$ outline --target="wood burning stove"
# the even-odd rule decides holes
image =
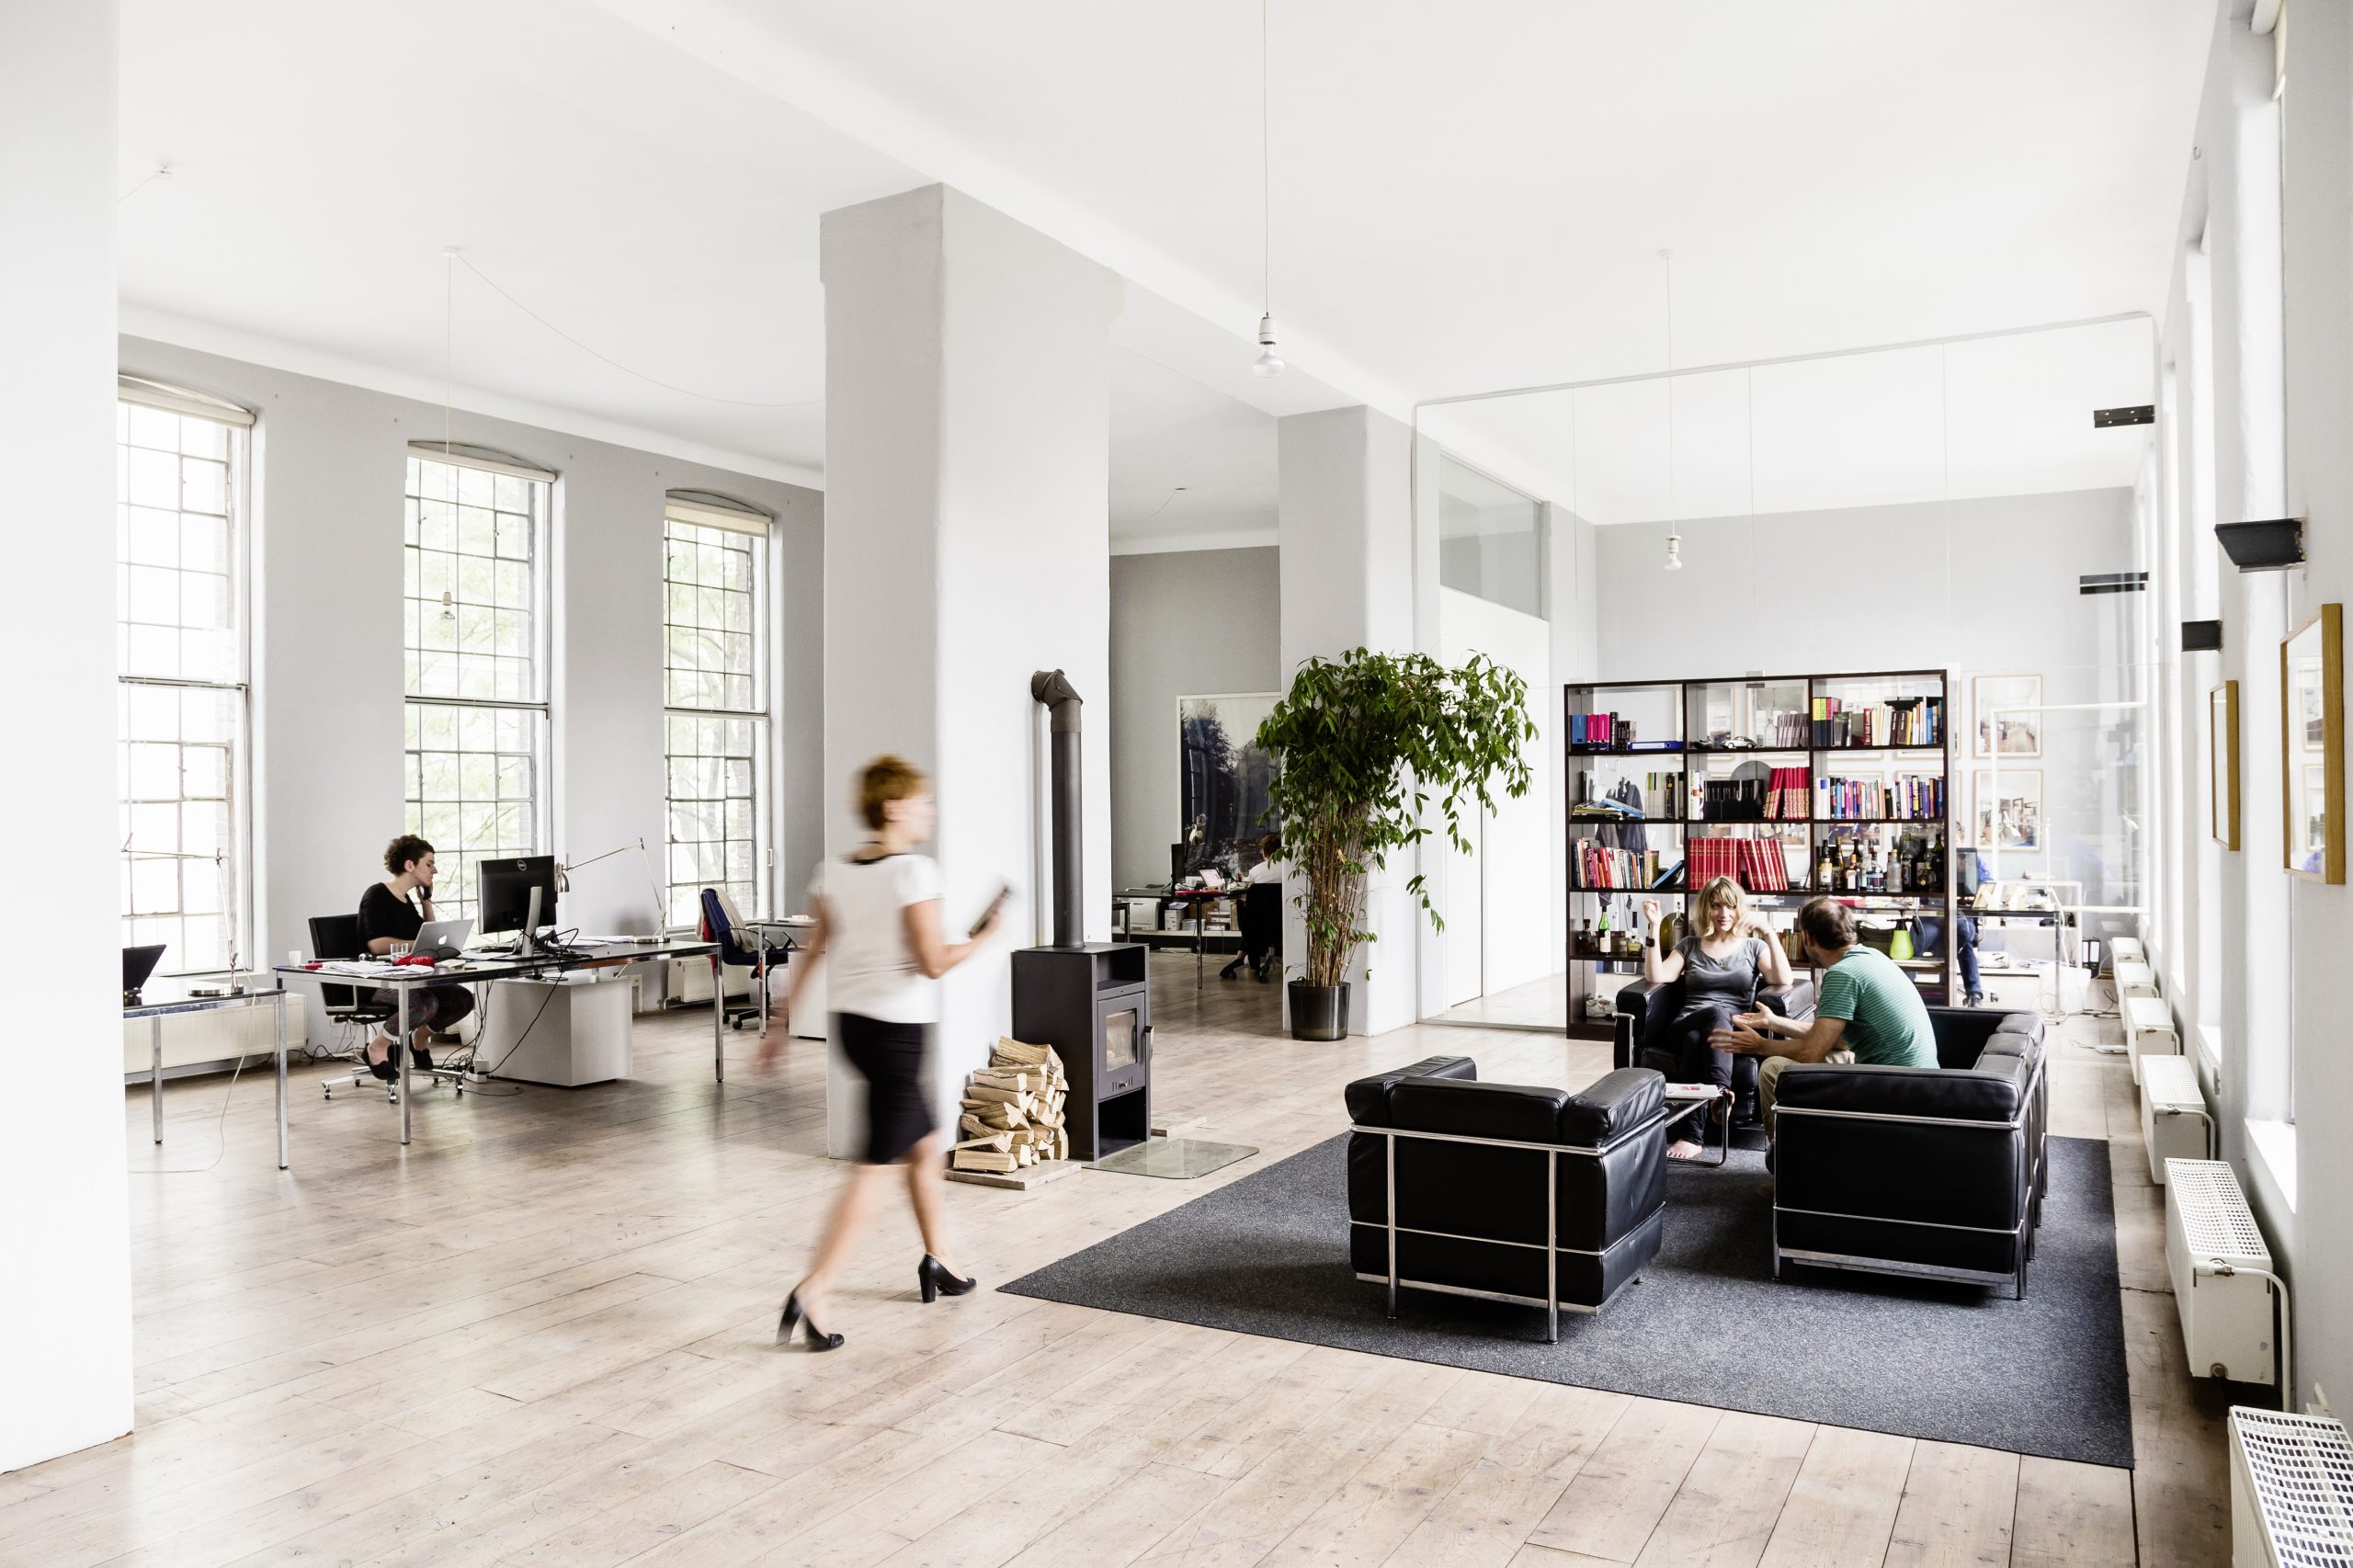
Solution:
[[[1080,697],[1059,670],[1034,675],[1031,696],[1050,710],[1053,944],[1017,950],[1012,956],[1012,1028],[1016,1039],[1052,1046],[1063,1062],[1072,1086],[1065,1111],[1073,1159],[1093,1160],[1150,1137],[1152,1036],[1146,948],[1126,944],[1087,944],[1083,937]]]

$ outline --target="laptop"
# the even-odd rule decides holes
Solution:
[[[136,1003],[144,984],[158,966],[167,945],[128,947],[122,949],[122,987],[125,1005]]]
[[[473,920],[468,918],[430,922],[422,926],[411,950],[439,961],[458,958],[472,930]]]

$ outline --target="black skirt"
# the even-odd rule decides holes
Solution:
[[[895,1163],[937,1126],[921,1083],[926,1025],[880,1020],[851,1013],[835,1013],[834,1025],[847,1060],[867,1081],[866,1113],[868,1134],[863,1162],[879,1165]]]

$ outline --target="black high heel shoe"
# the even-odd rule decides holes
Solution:
[[[977,1283],[976,1278],[957,1277],[930,1254],[925,1254],[918,1267],[918,1278],[922,1301],[926,1304],[934,1302],[940,1292],[958,1297],[971,1291]]]
[[[795,1326],[805,1322],[807,1348],[812,1352],[826,1351],[840,1347],[845,1342],[845,1336],[839,1333],[827,1334],[820,1329],[803,1309],[795,1291],[790,1294],[783,1307],[778,1328],[777,1342],[781,1346],[789,1343]]]

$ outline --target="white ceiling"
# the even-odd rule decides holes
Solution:
[[[1693,366],[2154,308],[2166,283],[2212,0],[1810,0],[1804,6],[1686,0],[1673,6],[1507,0],[1439,8],[1410,0],[1271,0],[1276,303],[1294,374],[1258,383],[1245,373],[1259,299],[1256,0],[1125,8],[1089,0],[410,0],[396,9],[261,0],[124,0],[123,188],[167,158],[176,169],[122,207],[126,326],[438,394],[445,244],[452,244],[564,332],[649,377],[721,398],[800,406],[750,409],[664,390],[590,358],[459,270],[455,361],[461,403],[632,431],[790,476],[822,464],[822,316],[813,244],[821,210],[941,178],[1105,261],[1135,285],[1118,341],[1158,366],[1120,365],[1115,512],[1123,532],[1185,483],[1150,528],[1229,534],[1271,505],[1270,463],[1220,444],[1272,437],[1187,378],[1274,414],[1360,399],[1404,415],[1433,395],[1659,369],[1668,359],[1662,247],[1674,249],[1674,362]],[[1683,423],[1722,417],[1724,392],[1678,388],[1677,511],[1686,514]],[[1561,477],[1557,441],[1480,456],[1506,477]],[[1729,485],[1714,470],[1690,476],[1694,496]]]

